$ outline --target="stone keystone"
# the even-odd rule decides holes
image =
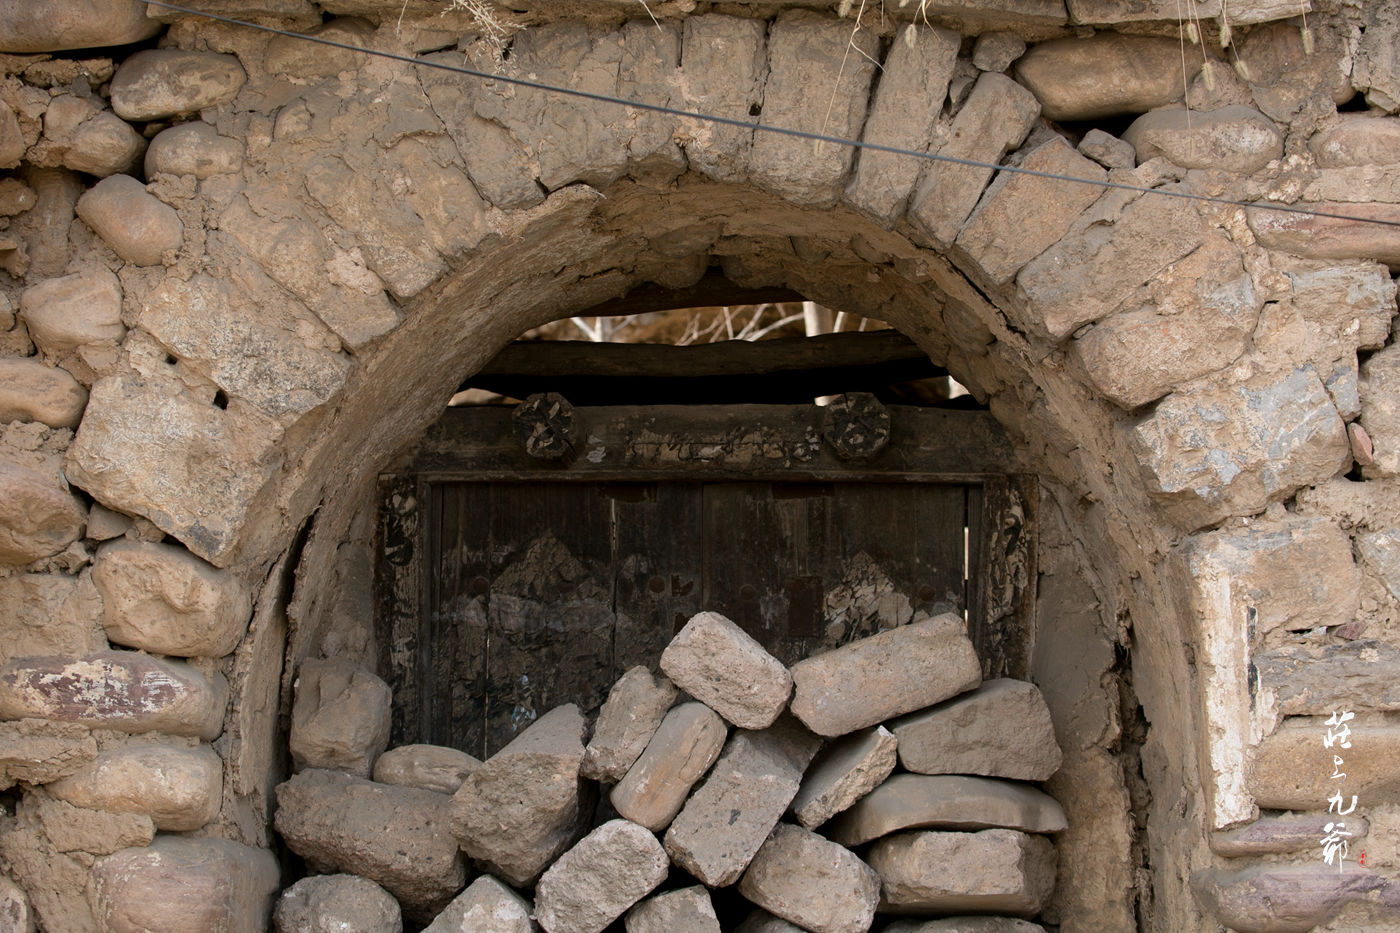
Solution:
[[[727,737],[727,726],[718,715],[702,703],[692,702],[677,707],[669,712],[644,752],[611,793],[611,802],[620,815],[655,832],[664,829],[681,809],[691,788],[709,769],[719,755]]]
[[[1045,781],[1059,768],[1061,757],[1047,706],[1038,688],[1031,683],[1009,679],[988,681],[972,692],[930,709],[907,715],[890,726],[898,740],[900,761],[907,770],[928,774],[975,774],[1033,781]]]
[[[673,861],[705,884],[717,888],[736,882],[798,792],[802,774],[817,752],[820,741],[787,716],[762,732],[743,731],[733,735],[706,782],[691,796],[666,833],[664,844]]]
[[[798,663],[791,669],[795,688],[791,707],[794,714],[811,730],[825,737],[839,736],[930,705],[977,686],[981,679],[980,665],[961,618],[950,612],[936,617],[889,630]]]
[[[987,828],[1005,828],[1037,833],[1051,833],[1064,830],[1068,824],[1061,806],[1050,796],[1029,786],[994,779],[957,775],[937,775],[899,774],[889,779],[832,822],[827,831],[829,838],[843,845],[852,847],[900,830],[920,828],[936,828],[952,830],[975,830]]]
[[[583,785],[579,770],[583,755],[584,718],[572,703],[557,708],[543,716],[468,776],[452,799],[452,826],[464,852],[490,866],[492,872],[518,887],[529,884],[573,842],[580,815],[580,796]]]
[[[709,706],[730,722],[742,729],[762,729],[771,725],[786,705],[792,689],[792,679],[787,669],[738,626],[717,612],[701,612],[693,617],[663,652],[660,663],[662,669],[679,688]]]
[[[881,725],[848,735],[824,749],[813,763],[792,806],[792,811],[799,823],[810,829],[815,828],[868,794],[889,776],[897,760],[897,739]]]
[[[103,598],[103,624],[111,642],[180,657],[221,657],[234,651],[248,626],[252,600],[246,588],[230,572],[214,568],[180,547],[120,539],[102,547],[93,565],[93,581]]]
[[[212,740],[220,734],[229,690],[222,674],[215,673],[212,681],[182,662],[166,661],[137,652],[105,651],[79,658],[47,657],[14,659],[0,668],[0,719],[34,718],[80,723],[88,727],[138,733],[157,731]]]
[[[636,666],[625,672],[613,686],[598,715],[593,735],[587,747],[581,770],[582,775],[593,780],[615,782],[621,779],[642,753],[679,693],[666,677],[655,677],[645,666]]]
[[[805,829],[787,824],[779,824],[759,851],[740,882],[739,890],[747,899],[774,914],[815,933],[863,933],[870,928],[879,899],[881,882],[877,873],[848,850]]]
[[[1054,848],[1048,839],[1005,829],[990,829],[975,833],[939,832],[913,832],[887,837],[871,845],[866,858],[883,880],[882,913],[926,913],[989,912],[1031,916],[1043,909],[1052,893],[1056,863]]]
[[[547,933],[599,933],[666,878],[669,866],[665,851],[651,832],[627,820],[611,820],[595,829],[556,861],[541,877],[535,892],[535,917]]]

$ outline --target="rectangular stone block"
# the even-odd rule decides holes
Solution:
[[[665,852],[653,834],[637,824],[621,819],[610,821],[592,831],[561,857],[543,874],[535,890],[535,917],[549,933],[599,933],[665,879],[669,866]]]
[[[762,106],[762,88],[766,70],[766,24],[761,20],[711,14],[685,18],[681,52],[683,108],[746,122],[754,121],[753,110]],[[754,130],[692,121],[683,122],[677,134],[691,169],[719,181],[746,181]]]
[[[612,791],[611,802],[620,815],[653,831],[663,830],[681,809],[692,787],[709,769],[721,752],[728,734],[726,725],[719,715],[701,703],[691,702],[677,707],[668,714],[642,755]]]
[[[792,805],[792,812],[800,824],[811,829],[823,824],[835,814],[843,811],[877,787],[889,776],[897,760],[897,739],[882,725],[850,734],[823,749],[811,766]]]
[[[628,912],[624,920],[626,933],[722,933],[708,890],[703,886],[697,885],[649,898],[639,903]]]
[[[791,706],[793,714],[817,734],[830,737],[846,734],[930,705],[975,687],[981,680],[980,666],[961,617],[947,612],[939,616],[889,630],[801,662],[793,666],[794,695]]]
[[[1279,711],[1286,715],[1329,715],[1333,710],[1346,707],[1386,710],[1400,710],[1400,649],[1381,640],[1364,640],[1318,646],[1291,645],[1257,654],[1254,658],[1260,689],[1272,692],[1277,699]]]
[[[815,933],[863,933],[870,928],[879,899],[881,878],[852,852],[805,829],[788,824],[779,824],[759,851],[740,882],[739,890],[747,899],[774,914]]]
[[[797,794],[802,774],[819,748],[819,740],[793,721],[785,717],[762,732],[742,731],[733,735],[706,782],[691,796],[666,833],[664,846],[673,861],[710,887],[722,887],[736,882]]]
[[[1400,760],[1400,728],[1374,719],[1349,720],[1351,749],[1335,744],[1329,750],[1323,742],[1329,731],[1325,716],[1290,718],[1275,732],[1261,741],[1255,750],[1246,785],[1260,808],[1297,811],[1325,809],[1334,793],[1343,793],[1344,808],[1350,808],[1352,795],[1362,808],[1400,802],[1400,772],[1395,763]],[[1345,778],[1332,778],[1333,773],[1345,774]],[[1338,766],[1333,757],[1343,758]]]
[[[900,761],[907,770],[927,774],[973,774],[1032,781],[1045,781],[1060,767],[1061,755],[1047,706],[1038,689],[1032,683],[1004,678],[985,682],[974,690],[935,707],[905,716],[890,725],[898,741]]]
[[[1031,916],[1043,909],[1053,889],[1056,862],[1054,848],[1047,838],[1004,829],[990,829],[975,833],[939,832],[909,832],[881,839],[870,848],[866,859],[881,877],[883,887],[881,913],[944,913],[981,912]]]
[[[737,625],[717,612],[701,612],[693,617],[663,652],[659,665],[676,685],[741,729],[763,729],[772,724],[786,705],[792,689],[792,677],[783,665]]]
[[[677,696],[678,691],[666,677],[655,678],[646,667],[638,666],[628,670],[616,681],[598,714],[592,737],[586,749],[581,769],[583,776],[595,780],[613,782],[619,781],[642,753]]]

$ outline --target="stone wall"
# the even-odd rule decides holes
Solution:
[[[1162,930],[1384,929],[1397,905],[1396,652],[1400,645],[1400,435],[1392,322],[1400,241],[1391,226],[1173,199],[1175,191],[1399,221],[1400,6],[1291,2],[1197,3],[1184,25],[1173,2],[990,0],[866,10],[859,24],[824,2],[650,3],[657,25],[629,0],[514,4],[505,47],[481,18],[427,1],[201,2],[204,8],[441,64],[496,68],[582,89],[1161,193],[899,158],[546,94],[110,0],[88,12],[18,0],[0,20],[0,626],[0,732],[14,807],[0,836],[7,897],[49,930],[135,929],[224,911],[251,930],[276,882],[267,851],[272,788],[284,775],[292,680],[306,658],[372,659],[362,597],[364,507],[373,478],[424,431],[462,380],[514,335],[651,282],[684,287],[716,264],[740,284],[789,286],[828,305],[894,322],[991,407],[1042,481],[1049,515],[1033,666],[1066,753],[1066,787],[1053,788],[1069,815],[1054,906],[1061,928]],[[1352,860],[1342,874],[1320,858],[1330,790],[1324,719],[1339,707],[1354,712],[1348,763]]]

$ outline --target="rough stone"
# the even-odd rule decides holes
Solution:
[[[23,566],[61,551],[80,536],[86,516],[86,509],[59,478],[12,462],[0,460],[0,565]]]
[[[600,711],[580,769],[583,776],[593,780],[618,782],[643,752],[679,693],[675,687],[666,677],[655,677],[645,665],[629,668],[614,684]]]
[[[888,52],[862,133],[863,141],[924,152],[940,143],[939,112],[957,61],[961,36],[949,30],[931,26],[919,28],[917,42],[895,41]],[[884,226],[892,226],[902,215],[922,169],[918,159],[873,150],[861,150],[845,199]]]
[[[1210,847],[1215,854],[1232,858],[1245,856],[1275,854],[1318,849],[1319,841],[1329,832],[1324,828],[1339,817],[1331,813],[1315,813],[1301,815],[1265,816],[1244,827],[1227,831],[1214,831],[1210,837]],[[1350,841],[1354,845],[1368,833],[1368,824],[1364,818],[1354,815],[1345,818],[1346,830],[1354,834]]]
[[[91,874],[92,857],[81,852],[61,853],[49,839],[39,818],[39,808],[36,804],[37,795],[28,795],[21,798],[16,810],[16,820],[7,824],[5,833],[0,833],[0,857],[4,860],[6,872],[28,895],[41,930],[61,930],[65,933],[102,933],[94,919],[87,895]]]
[[[32,338],[40,348],[51,354],[57,354],[89,344],[119,343],[126,332],[121,319],[122,289],[116,276],[106,268],[94,266],[72,274],[44,280],[26,289],[20,297],[20,312]]]
[[[47,657],[15,659],[0,668],[0,719],[38,718],[134,733],[157,731],[212,740],[221,733],[228,694],[227,684],[220,673],[209,679],[182,662],[167,661],[135,652],[105,651],[79,658]]]
[[[1400,205],[1377,203],[1358,203],[1325,201],[1301,205],[1315,211],[1337,216],[1321,216],[1286,212],[1251,206],[1246,213],[1249,227],[1261,245],[1306,258],[1332,260],[1368,259],[1384,263],[1394,269],[1400,266],[1400,232],[1395,227],[1376,224],[1369,221],[1380,220],[1392,223],[1400,219]]]
[[[213,125],[199,121],[192,121],[167,128],[154,137],[146,151],[144,165],[146,176],[153,179],[157,174],[192,175],[201,180],[223,174],[235,173],[241,170],[244,160],[244,144],[238,139],[221,136]]]
[[[8,878],[0,876],[0,928],[9,933],[36,933],[36,919],[28,898],[20,887]]]
[[[703,886],[698,885],[673,891],[645,899],[629,910],[624,919],[626,933],[722,933],[708,890]]]
[[[183,225],[176,211],[148,192],[142,183],[127,175],[112,175],[99,182],[79,198],[76,207],[77,214],[118,256],[136,265],[147,266],[160,265],[165,252],[179,249],[183,238]]]
[[[1065,829],[1068,824],[1062,807],[1049,795],[1028,786],[993,779],[960,775],[896,774],[854,805],[829,825],[827,834],[834,842],[853,847],[900,830],[930,828],[950,830],[1011,829],[1033,833],[1053,833]]]
[[[663,830],[681,809],[692,787],[709,769],[721,752],[728,734],[727,728],[720,716],[700,702],[690,702],[676,707],[668,713],[643,753],[611,793],[611,801],[618,814],[655,832]]]
[[[785,11],[770,26],[768,40],[768,75],[764,87],[761,124],[786,128],[820,126],[823,132],[843,139],[860,135],[880,41],[872,30],[849,31],[835,26],[830,18],[803,11]],[[750,176],[753,182],[791,202],[827,207],[836,203],[856,152],[849,146],[828,145],[814,151],[811,141],[772,133],[758,132],[753,137]],[[829,88],[830,94],[811,93],[818,86]]]
[[[822,749],[804,776],[800,790],[792,803],[792,813],[803,826],[811,829],[821,825],[834,815],[845,810],[881,784],[890,774],[897,760],[897,739],[881,725],[852,733]]]
[[[104,931],[111,933],[134,933],[157,929],[180,933],[206,933],[215,929],[235,933],[257,933],[265,929],[273,898],[280,885],[280,871],[272,852],[223,839],[159,836],[149,847],[126,849],[97,861],[93,868],[91,889],[94,911]]]
[[[1370,165],[1390,165],[1400,161],[1400,120],[1366,114],[1343,114],[1334,124],[1315,133],[1309,140],[1309,146],[1320,168],[1335,168]]]
[[[1352,622],[1360,606],[1360,575],[1353,559],[1351,539],[1331,518],[1289,517],[1281,522],[1257,521],[1244,529],[1215,531],[1196,537],[1187,545],[1186,556],[1197,590],[1198,603],[1210,598],[1208,588],[1224,579],[1233,605],[1253,607],[1253,628],[1258,638],[1276,629],[1300,631]]]
[[[1292,263],[1278,263],[1291,282],[1291,306],[1314,330],[1311,336],[1323,345],[1322,351],[1329,356],[1350,354],[1356,349],[1379,349],[1389,340],[1391,324],[1396,312],[1396,285],[1388,270],[1376,262],[1318,262],[1296,261]]]
[[[7,620],[6,636],[0,647],[0,663],[16,658],[51,655],[81,655],[108,648],[100,623],[102,609],[100,597],[87,573],[74,577],[51,574],[20,574],[0,579],[0,618]]]
[[[1302,31],[1294,24],[1275,23],[1248,30],[1237,44],[1236,54],[1247,76],[1250,94],[1259,109],[1273,119],[1285,122],[1302,113],[1331,111],[1331,105],[1343,105],[1356,94],[1351,77],[1354,44],[1337,29],[1311,27],[1311,45],[1303,42]],[[1227,3],[1230,20],[1235,21],[1235,9]]]
[[[852,852],[803,828],[779,823],[752,861],[739,884],[739,890],[747,899],[774,914],[815,933],[863,933],[870,928],[879,899],[881,883],[876,873]]]
[[[765,35],[767,27],[763,21],[718,15],[704,15],[685,19],[681,56],[685,107],[744,122],[752,122],[754,110],[762,107],[766,62]],[[746,181],[754,132],[737,126],[684,125],[678,135],[690,168],[717,181]]]
[[[842,735],[927,706],[975,687],[981,680],[980,666],[961,617],[949,613],[883,632],[798,663],[791,669],[795,686],[791,707],[793,714],[818,735],[832,737]]]
[[[290,849],[324,870],[357,874],[384,886],[400,903],[409,918],[423,921],[436,915],[461,888],[466,879],[466,869],[449,828],[451,797],[415,788],[377,784],[336,771],[312,770],[301,772],[277,787],[276,829]]]
[[[392,696],[389,685],[373,674],[344,661],[308,659],[302,662],[294,686],[295,693],[289,742],[294,765],[298,769],[316,768],[340,770],[365,778],[369,777],[376,758],[388,745]]]
[[[379,783],[403,785],[454,795],[465,779],[482,764],[479,760],[456,749],[433,745],[415,744],[389,749],[374,760],[373,780]]]
[[[1380,580],[1393,597],[1400,600],[1400,531],[1388,530],[1376,532],[1367,532],[1356,536],[1356,549],[1361,565],[1372,576]],[[1371,657],[1367,661],[1373,661],[1378,659]]]
[[[489,875],[481,875],[448,905],[422,933],[538,933],[539,927],[533,921],[534,909],[530,901]]]
[[[46,784],[73,773],[96,757],[97,746],[88,729],[76,724],[57,723],[36,719],[25,719],[13,722],[0,722],[0,787],[7,789],[19,781],[35,785]]]
[[[599,933],[666,878],[669,866],[665,851],[652,833],[635,823],[620,819],[607,822],[591,832],[565,853],[541,876],[535,892],[535,918],[548,933]]]
[[[1205,869],[1192,874],[1191,887],[1201,905],[1218,921],[1241,933],[1306,933],[1336,916],[1350,902],[1386,885],[1385,878],[1355,867],[1342,872],[1333,867],[1322,865],[1320,858],[1317,865],[1301,866],[1262,865],[1234,872],[1217,869]]]
[[[403,928],[400,907],[393,897],[379,885],[367,879],[347,874],[332,874],[303,878],[285,890],[278,899],[273,916],[273,924],[278,933],[401,933]]]
[[[994,180],[957,236],[957,247],[974,261],[988,279],[999,285],[1009,282],[1024,265],[1065,234],[1077,216],[1098,198],[1101,189],[1095,185],[1003,172]],[[1019,167],[1033,171],[1103,182],[1108,175],[1101,167],[1075,152],[1060,136],[1054,136],[1028,153]]]
[[[1025,266],[1017,277],[1018,293],[1025,308],[1026,324],[1061,340],[1083,325],[1107,316],[1133,297],[1139,288],[1198,247],[1206,237],[1206,230],[1194,205],[1176,198],[1142,195],[1110,216],[1096,217],[1092,210],[1073,226],[1072,231]],[[1086,282],[1094,282],[1094,288],[1085,288]]]
[[[675,107],[679,102],[678,77],[683,26],[668,22],[660,27],[648,21],[632,20],[622,25],[622,53],[618,75],[618,95],[629,99],[644,100]],[[641,184],[659,188],[668,184],[686,170],[686,159],[676,138],[679,122],[671,115],[650,112],[631,114],[632,133],[626,142],[630,176]]]
[[[1088,120],[1124,114],[1141,113],[1177,101],[1182,96],[1183,78],[1188,81],[1200,67],[1196,62],[1183,77],[1180,44],[1174,39],[1122,35],[1109,32],[1090,37],[1057,39],[1035,45],[1016,64],[1016,73],[1040,102],[1045,118],[1058,121]]]
[[[1400,475],[1400,345],[1393,345],[1374,354],[1361,365],[1359,390],[1362,409],[1360,422],[1372,441],[1374,462],[1370,469],[1380,475]]]
[[[1027,46],[1024,39],[1012,32],[989,32],[978,36],[973,48],[972,60],[975,67],[984,72],[1004,72],[1019,58],[1025,53]]]
[[[129,847],[149,845],[157,834],[152,818],[144,814],[120,813],[83,808],[51,797],[42,792],[29,795],[25,805],[36,808],[45,834],[59,852],[91,856],[108,855]]]
[[[1357,44],[1353,72],[1353,80],[1357,89],[1365,91],[1367,103],[1392,114],[1400,109],[1400,59],[1396,52],[1397,39],[1400,39],[1400,20],[1387,8],[1380,5],[1363,8],[1362,21],[1365,30]]]
[[[1046,933],[1045,928],[1038,924],[1021,919],[998,917],[953,917],[930,921],[898,921],[884,928],[883,933]]]
[[[1264,302],[1243,265],[1239,252],[1223,237],[1211,236],[1194,252],[1162,271],[1142,288],[1140,299],[1130,299],[1122,310],[1103,319],[1072,342],[1073,351],[1100,392],[1124,408],[1132,409],[1160,398],[1176,386],[1225,367],[1239,358],[1248,346]]]
[[[0,168],[11,169],[18,167],[26,153],[26,142],[14,110],[6,103],[0,101]]]
[[[1393,765],[1400,753],[1400,728],[1376,722],[1349,721],[1351,748],[1343,749],[1337,744],[1325,749],[1322,739],[1330,732],[1323,717],[1289,719],[1256,747],[1245,785],[1262,809],[1303,810],[1322,808],[1336,792],[1344,792],[1344,801],[1354,795],[1366,806],[1400,802],[1400,774]],[[1344,780],[1330,778],[1338,769],[1347,776]],[[1340,756],[1344,762],[1338,767],[1333,757]]]
[[[234,651],[246,630],[251,612],[251,596],[241,582],[228,571],[218,570],[183,549],[168,545],[125,540],[107,544],[99,550],[93,565],[92,578],[103,599],[103,625],[111,642],[157,653],[185,657],[221,657]]]
[[[1040,112],[1034,97],[1023,87],[1004,75],[984,72],[978,79],[968,99],[952,122],[948,138],[937,150],[939,155],[993,164],[999,163],[1004,155],[1021,144]],[[928,166],[910,207],[908,218],[915,228],[940,249],[952,244],[966,220],[976,206],[993,172],[990,168],[935,161]]]
[[[147,147],[146,141],[132,126],[110,111],[102,111],[81,123],[69,138],[63,164],[68,168],[102,178],[119,172],[126,173],[134,172],[140,165]]]
[[[48,366],[34,358],[0,358],[0,422],[35,421],[57,428],[72,428],[77,426],[87,402],[87,391],[64,369]]]
[[[978,688],[930,709],[910,714],[890,725],[897,739],[900,762],[907,770],[925,774],[973,774],[1036,781],[1046,780],[1058,769],[1061,758],[1048,708],[1038,688],[1027,682],[1009,679],[1000,679],[983,682]]]
[[[282,435],[275,425],[253,412],[225,410],[185,393],[175,381],[124,376],[102,379],[92,387],[88,407],[68,455],[66,470],[70,480],[110,507],[144,517],[185,544],[191,551],[216,565],[226,564],[239,544],[246,516],[256,506],[259,492],[273,473],[274,444]],[[161,419],[149,418],[150,411],[162,411]]]
[[[1155,110],[1136,119],[1123,134],[1123,139],[1134,146],[1139,164],[1160,157],[1185,168],[1211,169],[1242,174],[1251,174],[1283,155],[1283,135],[1273,122],[1253,108],[1235,105],[1205,112],[1180,108]]]
[[[129,745],[108,750],[70,775],[47,786],[54,797],[80,807],[97,810],[148,815],[158,829],[171,832],[196,831],[217,817],[222,797],[223,762],[209,745],[188,748],[165,745]]]
[[[1045,906],[1053,889],[1056,859],[1052,843],[1043,837],[1002,829],[989,829],[974,833],[940,832],[913,832],[887,837],[872,844],[865,859],[881,877],[883,889],[880,911],[894,913],[948,913],[972,911],[1034,915]]]
[[[776,917],[762,910],[753,910],[736,929],[735,933],[803,933],[801,928],[781,918]]]
[[[167,278],[144,303],[138,319],[142,327],[179,358],[206,371],[210,379],[231,396],[247,400],[272,417],[305,413],[324,405],[341,391],[351,366],[347,358],[304,336],[303,326],[282,308],[254,309],[252,297],[241,292],[237,284],[202,273],[187,281]]]
[[[138,0],[95,0],[78,5],[36,3],[15,1],[6,3],[0,22],[0,52],[11,53],[51,52],[125,45],[143,40],[160,31],[162,23],[146,16],[146,5]]]
[[[1283,373],[1262,372],[1225,386],[1204,386],[1167,397],[1132,429],[1132,442],[1150,491],[1159,497],[1169,517],[1184,527],[1197,528],[1231,515],[1251,514],[1290,495],[1301,486],[1322,482],[1350,466],[1351,456],[1345,426],[1319,377],[1310,366]]]
[[[662,653],[660,667],[675,685],[716,711],[727,720],[742,729],[762,729],[772,724],[786,705],[792,690],[792,678],[787,669],[755,640],[730,620],[715,612],[702,612],[693,616]]]
[[[1077,147],[1078,151],[1109,169],[1132,169],[1136,163],[1136,155],[1132,145],[1100,129],[1095,128],[1086,133]]]
[[[234,55],[173,49],[142,50],[125,59],[118,68],[111,82],[111,103],[118,116],[133,122],[158,120],[215,107],[233,100],[246,81],[246,73]]]
[[[664,836],[664,847],[674,862],[710,887],[723,887],[737,881],[798,792],[802,773],[818,751],[819,741],[789,717],[784,717],[762,732],[741,731],[732,736],[706,782],[691,796]]]
[[[343,71],[353,71],[367,63],[367,56],[350,49],[312,43],[292,36],[274,36],[269,42],[264,55],[263,66],[269,73],[287,75],[306,80],[334,76]],[[308,31],[306,35],[347,46],[367,46],[375,28],[369,21],[354,17],[336,18]]]
[[[572,843],[580,817],[580,795],[583,789],[579,769],[583,755],[584,721],[576,706],[570,704],[556,708],[538,719],[467,778],[451,800],[452,828],[466,854],[489,865],[489,870],[511,884],[526,886]]]

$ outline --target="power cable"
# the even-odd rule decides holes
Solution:
[[[1091,179],[916,150],[795,129],[763,124],[588,91],[428,60],[383,50],[372,49],[193,9],[160,0],[142,0],[147,4],[180,13],[344,50],[489,81],[495,81],[534,90],[759,132],[764,132],[855,149],[880,152],[930,161],[1145,194],[1149,194],[1224,206],[1261,210],[1400,228],[1400,219],[1370,218],[1270,202],[1247,202],[1172,189],[1154,188],[1104,180]]]

